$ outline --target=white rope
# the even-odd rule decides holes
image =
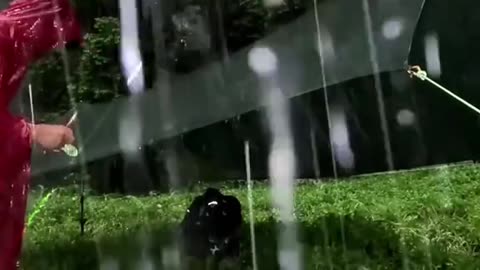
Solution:
[[[75,111],[71,118],[69,120],[66,125],[67,127],[71,126],[76,119],[78,112],[79,111]]]
[[[30,83],[28,87],[29,93],[30,104],[31,114],[31,122],[33,128],[35,125],[35,119],[34,108],[33,101],[32,86]]]
[[[410,75],[412,77],[414,76],[423,81],[426,81],[443,91],[460,102],[466,106],[479,114],[480,114],[480,109],[471,104],[455,94],[441,85],[429,78],[427,72],[423,70],[418,66],[412,66],[407,71]]]

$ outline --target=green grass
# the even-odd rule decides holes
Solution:
[[[312,183],[299,185],[296,190],[295,215],[298,222],[306,269],[480,269],[480,167],[472,165],[403,173],[378,175],[346,182],[319,184]],[[147,257],[152,259],[156,269],[175,269],[161,265],[174,257],[164,252],[173,245],[173,231],[193,197],[202,191],[145,197],[119,197],[89,196],[87,202],[87,233],[82,239],[79,235],[78,210],[78,197],[70,190],[60,190],[53,194],[28,229],[23,258],[23,269],[70,269],[97,269],[101,261],[108,257],[117,259],[124,269],[143,269],[135,264]],[[257,256],[259,260],[259,269],[277,269],[276,240],[277,218],[276,211],[271,207],[269,188],[263,184],[256,184],[253,193]],[[248,208],[246,188],[223,187],[223,192],[237,196],[243,205],[245,222],[248,222]],[[249,269],[251,259],[248,223],[245,228],[242,256],[242,269]]]

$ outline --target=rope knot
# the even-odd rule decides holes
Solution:
[[[423,81],[427,79],[428,76],[426,71],[423,70],[417,65],[413,66],[410,66],[408,70],[407,71],[411,78],[414,76],[418,78]]]

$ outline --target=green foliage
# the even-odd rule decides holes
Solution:
[[[268,11],[264,7],[262,1],[236,1],[232,2],[227,2],[229,6],[225,15],[225,33],[227,41],[227,45],[230,51],[235,51],[242,48],[263,37],[267,31],[268,25],[267,21],[269,17]]]
[[[87,34],[86,38],[85,47],[81,56],[78,77],[78,84],[75,90],[75,98],[77,102],[100,103],[110,101],[126,92],[122,84],[122,79],[119,58],[120,31],[118,18],[96,18],[93,32]]]
[[[363,180],[324,184],[304,184],[297,187],[295,199],[295,216],[298,220],[304,256],[305,269],[479,269],[480,265],[478,245],[480,241],[478,227],[480,223],[480,184],[477,180],[480,174],[479,166],[463,166],[389,175],[373,176]],[[197,192],[143,197],[91,197],[87,198],[88,232],[84,238],[79,237],[78,212],[78,197],[71,191],[60,191],[51,196],[43,211],[37,214],[36,221],[28,230],[23,263],[25,269],[98,269],[99,261],[110,257],[118,260],[124,269],[139,269],[136,263],[145,259],[144,254],[150,255],[157,269],[174,269],[161,266],[167,248],[174,244],[172,231],[181,219],[188,204],[201,190]],[[252,195],[259,269],[278,269],[276,247],[277,211],[271,207],[269,189],[263,184],[256,184]],[[245,222],[248,222],[248,201],[246,189],[224,186],[224,192],[238,196],[243,206]],[[242,269],[248,269],[251,261],[249,232],[247,223],[244,230]]]
[[[274,8],[267,8],[262,1],[250,0],[245,1],[230,1],[226,2],[226,6],[224,11],[225,25],[225,34],[229,51],[233,52],[246,46],[264,37],[269,33],[275,30],[282,25],[291,22],[305,11],[307,4],[302,1],[296,1],[290,0],[282,3]]]
[[[70,97],[67,90],[67,85],[65,77],[64,66],[60,53],[53,53],[48,57],[41,60],[32,67],[30,73],[30,82],[32,85],[32,89],[33,99],[37,116],[41,121],[52,120],[66,112],[71,108],[70,101]]]
[[[93,103],[108,102],[114,98],[126,93],[122,83],[118,53],[120,38],[119,22],[117,18],[103,17],[96,19],[93,30],[85,36],[84,48],[80,50],[67,50],[67,58],[70,72],[71,82],[66,81],[64,60],[60,52],[53,53],[35,64],[31,69],[30,78],[34,91],[34,98],[36,109],[41,112],[43,120],[55,118],[71,109],[70,96],[66,89],[70,88],[73,99],[77,102]]]

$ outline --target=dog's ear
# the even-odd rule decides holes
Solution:
[[[208,187],[205,192],[204,195],[206,198],[210,198],[218,196],[223,196],[223,195],[220,191],[219,189]]]

